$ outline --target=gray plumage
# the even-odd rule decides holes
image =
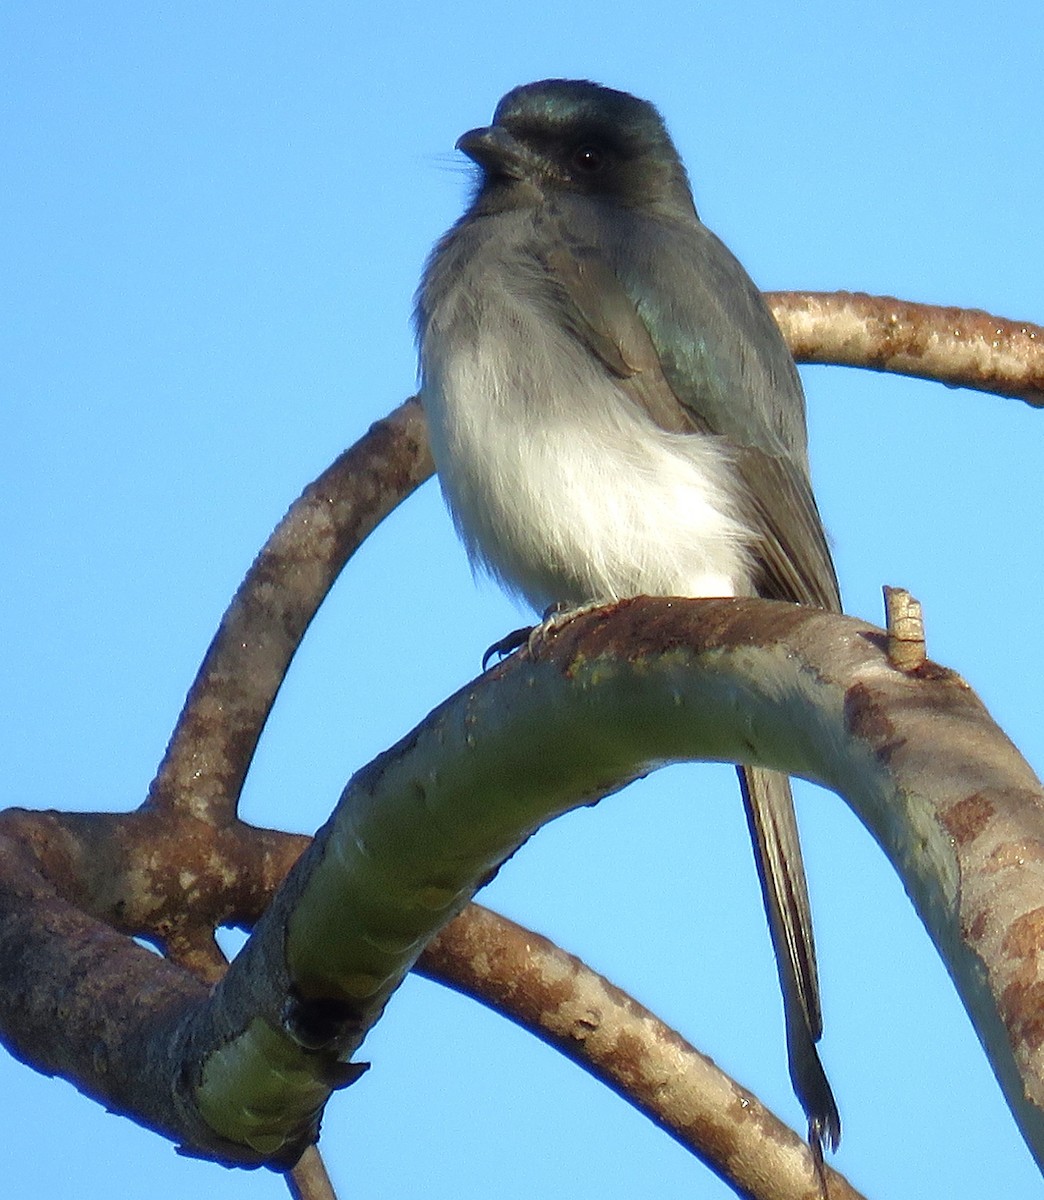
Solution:
[[[794,363],[758,290],[734,257],[697,218],[684,168],[655,107],[635,97],[582,81],[549,80],[515,89],[500,102],[491,127],[469,131],[457,144],[483,169],[471,208],[435,248],[417,297],[422,389],[441,486],[470,558],[542,612],[548,605],[605,602],[632,595],[759,595],[840,610],[837,583],[809,480],[803,393]],[[791,1077],[809,1120],[809,1139],[818,1161],[822,1142],[836,1147],[841,1123],[814,1044],[822,1033],[817,974],[808,900],[788,780],[775,772],[742,768],[741,781],[784,998]]]

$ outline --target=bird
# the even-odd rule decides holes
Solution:
[[[464,132],[455,145],[477,165],[474,193],[465,213],[436,244],[424,268],[415,306],[421,398],[442,493],[471,562],[541,614],[643,595],[698,597],[758,596],[841,611],[838,582],[810,480],[804,393],[795,364],[762,295],[740,263],[698,217],[687,173],[658,109],[647,100],[586,80],[548,79],[516,87],[499,100],[491,124]],[[789,779],[782,773],[741,765],[740,782],[782,992],[790,1076],[808,1121],[808,1143],[822,1181],[823,1147],[837,1149],[841,1118],[818,1051],[822,1018],[811,914]]]

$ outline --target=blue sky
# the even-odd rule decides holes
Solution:
[[[2,806],[127,809],[140,802],[213,627],[256,550],[301,487],[414,387],[411,299],[428,248],[462,209],[469,177],[452,144],[513,84],[554,75],[590,77],[658,103],[689,166],[700,211],[765,288],[862,289],[1044,322],[1040,70],[1044,10],[1030,3],[944,4],[591,3],[327,4],[64,4],[10,0],[0,14],[0,339],[0,544],[3,567]],[[964,674],[1039,772],[1044,651],[1039,625],[1044,417],[1017,402],[861,372],[806,368],[814,475],[849,611],[879,622],[881,584],[906,585],[924,602],[931,655]],[[737,791],[727,767],[676,767],[541,832],[482,895],[483,901],[555,938],[665,1017],[793,1124],[801,1119],[787,1080],[777,986]],[[725,1187],[613,1095],[496,1016],[424,981],[410,981],[364,1047],[374,1069],[327,1110],[323,1142],[335,1179],[351,1197],[725,1197]],[[885,859],[837,798],[807,786],[798,795],[823,975],[826,1059],[846,1124],[837,1166],[873,1198],[1040,1196],[1044,1191],[946,975]],[[348,570],[310,631],[268,727],[243,800],[247,819],[309,832],[320,824],[349,775],[477,672],[482,650],[520,617],[489,584],[475,585],[431,483],[383,525]],[[182,1159],[165,1143],[0,1055],[0,1173],[14,1195],[281,1196],[282,1181]]]

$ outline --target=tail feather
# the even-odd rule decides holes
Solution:
[[[794,1089],[808,1119],[808,1141],[821,1174],[823,1145],[835,1151],[840,1139],[840,1116],[816,1047],[822,1028],[817,965],[808,894],[789,779],[782,773],[742,766],[738,770],[784,1002],[789,1068]]]

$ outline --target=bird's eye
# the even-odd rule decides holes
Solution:
[[[571,161],[574,168],[583,173],[590,174],[598,171],[604,165],[606,155],[598,146],[586,143],[579,146],[573,151]]]

